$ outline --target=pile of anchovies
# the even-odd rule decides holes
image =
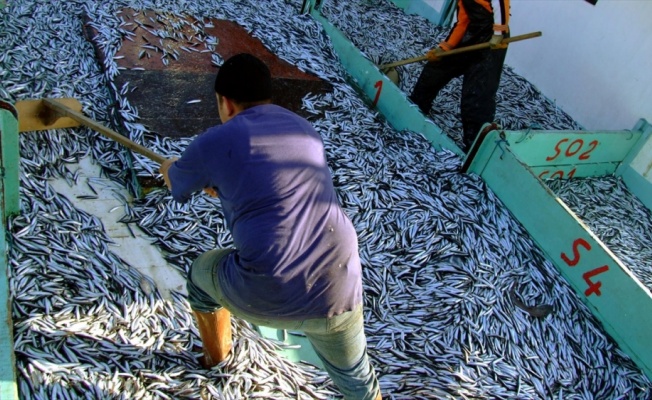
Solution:
[[[333,84],[332,92],[306,95],[302,104],[324,141],[338,196],[358,232],[363,272],[366,329],[370,353],[384,396],[395,399],[493,398],[650,399],[652,383],[610,337],[521,226],[478,176],[459,173],[462,159],[448,150],[436,151],[420,133],[394,130],[351,86],[321,25],[300,12],[301,1],[240,2],[236,1],[25,1],[8,3],[0,12],[0,97],[11,101],[44,97],[75,97],[82,102],[85,114],[165,156],[178,156],[192,138],[164,139],[138,122],[138,111],[126,98],[127,89],[113,83],[120,71],[113,58],[128,34],[118,11],[124,7],[204,18],[220,18],[237,22],[279,57]],[[135,177],[158,177],[157,165],[84,127],[20,134],[21,213],[8,220],[9,267],[18,390],[23,399],[324,399],[340,397],[327,374],[310,364],[290,362],[278,354],[285,344],[262,338],[250,324],[234,318],[234,347],[228,359],[211,370],[202,369],[197,361],[202,349],[187,301],[181,293],[164,300],[152,280],[118,257],[100,219],[75,207],[76,200],[53,190],[49,180],[63,177],[71,185],[80,184],[74,164],[88,156],[101,166],[104,176],[139,194]],[[167,191],[159,187],[132,201],[115,192],[124,205],[122,222],[151,234],[153,244],[163,250],[171,267],[186,273],[194,257],[209,249],[232,245],[218,201],[198,193],[187,205],[174,202]],[[374,63],[389,62],[422,54],[444,31],[419,17],[407,15],[385,1],[325,1],[324,11]],[[508,130],[539,125],[545,129],[575,129],[579,125],[506,66],[499,96],[499,119]],[[454,138],[459,132],[456,82],[440,94],[432,119]],[[556,188],[582,204],[593,203],[605,186],[613,187],[614,198],[628,191],[621,185],[597,179],[593,193],[590,184]],[[103,66],[82,34],[82,15],[91,20],[105,56]],[[605,233],[614,249],[621,247],[621,241],[650,228],[633,222],[628,234],[623,234],[619,227]],[[418,66],[402,67],[402,87],[407,94],[417,78]],[[638,257],[650,257],[632,252],[619,254],[629,264],[644,264]],[[610,227],[632,217],[627,213],[607,222]],[[93,192],[99,191],[102,179],[85,182]],[[636,212],[649,225],[650,213]],[[599,213],[585,212],[588,224]],[[216,40],[204,34],[209,49]]]

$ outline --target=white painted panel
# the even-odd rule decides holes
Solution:
[[[532,31],[543,31],[542,37],[510,46],[506,62],[538,88],[587,129],[631,129],[641,117],[652,121],[652,73],[650,67],[652,58],[652,0],[599,0],[595,6],[583,0],[529,0],[525,1],[512,1],[511,31],[514,35]]]

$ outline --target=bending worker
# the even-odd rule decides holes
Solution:
[[[461,99],[461,114],[463,129],[463,143],[465,152],[472,145],[483,124],[492,122],[495,116],[496,102],[495,97],[499,84],[508,45],[501,41],[509,35],[509,0],[492,0],[499,4],[500,16],[495,18],[495,8],[491,0],[457,0],[457,20],[446,39],[426,54],[428,61],[425,65],[414,87],[410,98],[426,116],[430,113],[433,101],[441,89],[454,78],[463,75]],[[453,49],[487,42],[491,42],[491,47],[441,58],[442,53]]]
[[[191,142],[179,159],[167,159],[159,168],[174,199],[180,202],[187,202],[195,192],[203,191],[220,199],[225,220],[233,238],[235,249],[214,249],[200,255],[192,264],[188,281],[189,300],[203,344],[203,365],[210,368],[224,360],[232,347],[230,313],[256,325],[282,329],[303,331],[332,379],[346,399],[365,400],[381,399],[378,380],[369,360],[363,323],[361,266],[355,229],[339,204],[330,173],[321,137],[307,120],[271,102],[271,77],[269,69],[260,59],[248,54],[239,54],[228,59],[219,70],[215,82],[219,116],[222,124],[209,129]]]

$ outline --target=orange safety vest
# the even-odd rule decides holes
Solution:
[[[494,8],[491,0],[458,0],[457,9],[457,20],[449,34],[445,40],[438,45],[446,51],[457,47],[473,25],[487,27],[492,26],[495,33],[505,33],[509,31],[508,25],[509,21],[510,0],[497,0],[500,6],[500,21],[496,21],[495,17]],[[468,43],[472,45],[477,43]]]

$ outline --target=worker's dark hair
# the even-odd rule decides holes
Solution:
[[[216,93],[239,103],[252,103],[263,101],[270,100],[271,96],[271,76],[270,71],[263,61],[252,55],[247,53],[241,53],[227,59],[220,68],[216,76],[214,88]]]

